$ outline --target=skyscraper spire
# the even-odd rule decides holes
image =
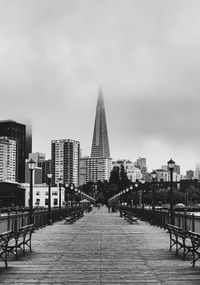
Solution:
[[[93,139],[92,144],[91,157],[101,157],[108,158],[110,157],[110,153],[108,137],[106,120],[104,104],[103,96],[103,92],[100,86],[99,90],[97,103],[96,110],[95,124],[94,126]]]

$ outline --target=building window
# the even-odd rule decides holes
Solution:
[[[52,195],[58,195],[58,192],[56,191],[52,191]]]
[[[45,195],[48,195],[48,191],[45,191]]]
[[[59,199],[55,198],[53,203],[55,207],[56,206],[58,205],[58,200]]]
[[[49,199],[45,199],[45,206],[49,205],[48,204]]]
[[[40,191],[36,191],[36,195],[40,196],[38,195],[40,195]]]
[[[40,205],[40,199],[36,199],[35,205],[38,206]]]

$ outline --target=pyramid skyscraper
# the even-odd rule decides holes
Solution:
[[[91,153],[91,157],[95,157],[110,158],[110,153],[108,136],[105,111],[103,96],[103,92],[101,88],[99,90],[97,104],[96,109],[96,113],[94,129],[93,136]]]

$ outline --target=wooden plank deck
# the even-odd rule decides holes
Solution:
[[[75,284],[150,284],[200,284],[200,260],[193,269],[190,258],[184,262],[180,256],[175,256],[174,252],[169,252],[169,236],[164,230],[140,221],[136,224],[131,224],[119,217],[119,213],[109,213],[106,208],[98,210],[96,209],[90,213],[86,213],[84,217],[73,224],[69,225],[65,225],[63,221],[57,223],[39,230],[33,234],[33,252],[27,252],[25,257],[21,256],[17,262],[13,259],[9,261],[9,267],[6,269],[2,267],[0,273],[0,284]]]

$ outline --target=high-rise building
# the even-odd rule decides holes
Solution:
[[[24,124],[26,125],[26,139],[25,154],[25,158],[28,159],[29,157],[29,153],[32,153],[32,123],[30,121],[26,121]]]
[[[29,160],[32,159],[35,161],[36,165],[36,166],[41,167],[41,163],[45,161],[45,153],[35,152],[37,153],[29,153]]]
[[[109,180],[111,168],[111,158],[96,158],[88,157],[84,157],[80,159],[79,178],[79,184],[82,185],[90,181],[94,182],[101,181]]]
[[[79,169],[80,147],[80,142],[78,141],[73,140],[69,139],[62,139],[58,140],[52,140],[51,143],[51,149],[52,171],[52,183],[55,185],[59,183],[59,178],[62,178],[64,184],[69,184],[73,183],[76,187],[78,185],[79,181]]]
[[[194,178],[196,179],[200,179],[200,163],[197,163],[195,169]]]
[[[48,179],[47,174],[50,173],[51,173],[51,160],[49,159],[47,160],[46,160],[42,162],[41,161],[42,173],[42,183],[48,183]]]
[[[34,185],[38,184],[42,184],[42,167],[39,167],[38,168],[37,163],[33,171],[33,183]],[[26,159],[25,168],[25,183],[30,183],[30,171],[28,165],[28,161],[30,160]]]
[[[25,156],[26,136],[26,126],[23,124],[21,124],[11,120],[7,120],[3,121],[0,121],[0,136],[7,137],[8,139],[15,140],[16,142],[16,181],[20,183],[25,181]]]
[[[96,108],[96,112],[94,128],[93,136],[91,153],[91,157],[99,157],[110,158],[110,152],[109,145],[107,128],[105,110],[102,90],[100,89],[99,91],[97,104]]]
[[[139,157],[136,161],[135,166],[140,169],[142,174],[143,178],[146,178],[147,173],[146,158],[143,158]]]
[[[7,137],[0,137],[0,181],[11,181],[15,182],[16,180],[16,159],[17,149],[16,144],[17,144],[15,140],[8,139]]]

